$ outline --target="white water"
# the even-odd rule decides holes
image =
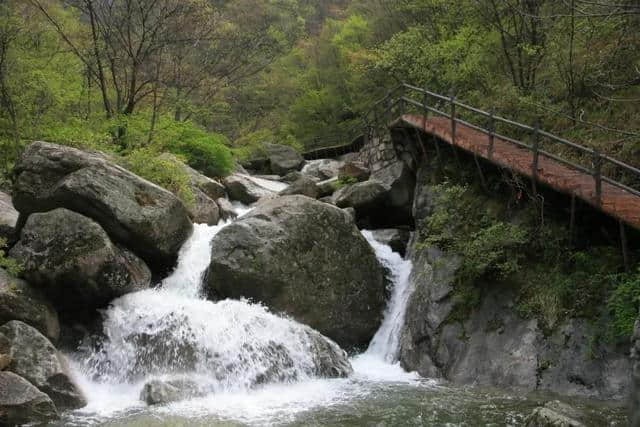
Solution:
[[[379,259],[392,272],[393,290],[383,323],[366,352],[351,359],[355,373],[348,379],[317,379],[313,378],[314,362],[305,327],[291,320],[270,314],[265,307],[241,301],[209,302],[202,297],[202,277],[210,258],[210,241],[227,223],[216,226],[196,225],[192,236],[182,248],[176,270],[159,288],[127,295],[114,301],[105,314],[104,329],[107,339],[100,350],[74,356],[72,366],[79,385],[88,399],[89,405],[73,415],[85,422],[104,420],[137,410],[188,417],[195,417],[209,414],[242,422],[262,424],[283,421],[302,411],[339,404],[361,398],[373,391],[365,384],[417,382],[417,374],[405,372],[397,362],[399,336],[410,291],[408,277],[411,265],[388,247],[375,241],[370,232],[363,232]],[[143,385],[151,379],[169,379],[179,377],[186,372],[207,396],[147,409],[139,397]],[[259,378],[272,368],[284,373],[278,380],[285,382],[255,389]],[[238,205],[238,214],[245,214],[250,209]],[[192,347],[196,353],[184,351]]]

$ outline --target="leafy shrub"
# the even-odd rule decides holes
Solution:
[[[15,259],[6,257],[5,249],[7,245],[7,241],[3,238],[0,238],[0,268],[7,270],[8,274],[15,277],[22,272],[23,266],[17,261]]]
[[[615,338],[626,339],[632,335],[634,324],[638,316],[638,303],[640,300],[640,266],[636,272],[617,275],[611,277],[616,281],[618,285],[609,298],[607,303],[607,307],[613,317],[613,321],[612,325]]]
[[[358,183],[358,179],[354,177],[348,176],[344,176],[346,177],[340,177],[333,185],[334,190],[336,191],[347,186],[352,185]]]
[[[183,201],[188,206],[193,206],[195,199],[191,186],[191,178],[181,165],[171,160],[158,157],[158,153],[152,150],[147,149],[135,150],[127,156],[124,161],[124,165],[132,172],[170,191]]]

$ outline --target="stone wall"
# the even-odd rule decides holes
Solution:
[[[384,138],[372,138],[367,140],[359,153],[359,161],[363,162],[366,167],[370,169],[372,173],[374,173],[394,164],[399,161],[393,142],[388,136]]]

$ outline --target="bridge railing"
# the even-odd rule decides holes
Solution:
[[[602,183],[607,183],[640,197],[640,169],[604,154],[597,150],[576,143],[541,129],[538,123],[531,125],[520,123],[498,115],[493,111],[487,111],[465,104],[454,97],[443,95],[405,83],[394,88],[383,98],[373,103],[370,109],[363,114],[366,137],[373,137],[383,131],[393,119],[409,113],[418,113],[424,117],[425,125],[428,115],[435,115],[449,119],[452,142],[455,146],[457,126],[461,124],[487,135],[487,158],[492,161],[494,144],[497,139],[506,141],[531,152],[533,177],[537,176],[539,156],[543,155],[576,170],[593,176],[594,192],[598,204],[602,202]]]

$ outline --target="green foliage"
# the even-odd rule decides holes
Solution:
[[[617,286],[609,298],[607,303],[607,307],[613,318],[612,324],[614,337],[618,339],[627,339],[632,336],[634,324],[638,316],[638,304],[640,300],[640,266],[636,271],[629,273],[622,274],[612,277]]]
[[[184,157],[190,166],[208,176],[213,177],[222,177],[227,175],[233,170],[234,162],[231,151],[226,145],[228,143],[225,137],[221,135],[208,133],[198,128],[189,122],[184,122],[179,124],[181,131],[178,138],[167,144],[166,148],[173,153]]]
[[[518,271],[519,262],[523,255],[520,249],[528,240],[527,230],[517,225],[501,221],[481,209],[477,209],[483,202],[475,203],[471,202],[471,189],[459,185],[441,184],[434,188],[437,202],[433,213],[427,220],[426,228],[428,233],[425,244],[439,247],[461,256],[462,264],[458,272],[459,283],[469,284],[487,275],[504,278]]]
[[[348,176],[344,176],[346,177],[340,177],[333,185],[334,190],[336,190],[336,191],[340,189],[357,183],[358,179],[354,177]]]
[[[4,238],[0,238],[0,267],[6,270],[9,275],[15,277],[20,274],[23,270],[23,266],[19,262],[12,258],[7,257],[5,251],[7,244],[6,240]]]
[[[187,206],[193,206],[195,199],[191,186],[191,179],[189,175],[180,164],[169,159],[159,157],[159,153],[155,151],[147,149],[142,149],[131,152],[123,161],[123,164],[134,173],[170,191],[180,198]]]

